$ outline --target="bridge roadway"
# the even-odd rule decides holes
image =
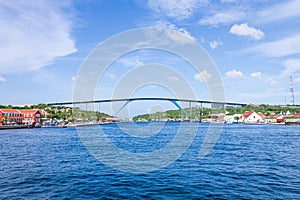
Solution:
[[[157,100],[176,102],[182,102],[201,103],[221,104],[227,105],[238,106],[244,106],[248,105],[244,103],[230,102],[215,101],[207,100],[199,100],[193,99],[173,98],[169,98],[151,97],[139,97],[135,98],[125,98],[107,99],[93,100],[77,101],[61,102],[57,102],[47,103],[48,106],[63,105],[78,104],[97,103],[117,102],[121,102],[123,101],[127,102],[138,101],[159,101]]]

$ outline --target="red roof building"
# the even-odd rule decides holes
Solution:
[[[246,111],[242,116],[242,121],[245,123],[257,123],[261,122],[262,118],[262,117],[255,112]]]
[[[37,109],[32,109],[34,110],[19,110],[21,114],[23,124],[32,124],[41,123],[41,117],[42,119],[41,111]]]
[[[20,111],[16,109],[0,109],[0,125],[16,124],[20,124],[22,123],[22,119]]]

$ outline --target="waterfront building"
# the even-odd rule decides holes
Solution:
[[[290,124],[300,124],[300,113],[294,113],[296,114],[292,114],[284,117],[285,121],[285,123]]]
[[[115,123],[120,121],[120,118],[107,116],[103,116],[102,118],[102,122],[111,123]]]
[[[266,124],[267,123],[284,123],[285,121],[284,116],[281,114],[272,114],[265,117]]]
[[[20,111],[16,109],[0,109],[0,125],[5,125],[20,124],[22,123],[22,119]]]
[[[242,122],[247,123],[260,123],[263,119],[260,115],[255,112],[246,111],[242,116]]]
[[[35,124],[39,123],[40,125],[42,117],[41,112],[41,111],[37,109],[33,109],[31,110],[27,109],[25,110],[19,110],[21,114],[22,119],[22,123],[27,125],[27,124],[31,125],[29,124]]]
[[[243,115],[244,114],[235,114],[233,115],[226,115],[224,119],[226,123],[235,123],[233,122],[238,123],[243,121],[241,120]]]

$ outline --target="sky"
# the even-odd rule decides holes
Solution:
[[[216,65],[224,86],[227,101],[260,104],[290,104],[290,75],[293,79],[293,83],[295,103],[300,105],[300,0],[287,0],[283,1],[275,0],[213,0],[120,0],[116,1],[106,0],[84,0],[48,1],[38,0],[28,1],[14,0],[10,1],[0,0],[0,85],[1,97],[0,104],[9,105],[17,105],[69,101],[73,99],[74,84],[78,78],[78,73],[84,62],[92,50],[99,44],[117,34],[133,29],[147,27],[155,27],[177,31],[193,40],[203,48]],[[160,52],[152,50],[139,50],[122,56],[112,64],[101,79],[95,95],[96,99],[104,99],[111,98],[117,82],[126,74],[134,69],[150,63],[158,63],[173,68],[187,80],[194,90],[197,99],[206,99],[210,98],[205,82],[211,76],[206,70],[196,71],[183,60],[167,52]],[[155,85],[147,85],[132,93],[132,96],[144,97],[159,96],[168,97],[174,95],[166,88]],[[137,102],[135,113],[153,110],[154,104],[143,109],[143,104]],[[181,84],[177,77],[165,77],[177,84]],[[135,109],[133,104],[131,110]]]

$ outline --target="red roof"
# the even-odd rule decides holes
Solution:
[[[288,116],[286,117],[288,118],[300,118],[300,113],[294,113],[296,114],[292,114]]]
[[[19,111],[23,114],[34,114],[41,111],[37,110],[33,109],[35,110],[21,110]]]
[[[16,109],[0,109],[1,112],[4,113],[21,113]]]
[[[279,114],[275,114],[271,115],[273,114],[266,116],[266,118],[270,119],[274,118],[272,119],[277,118],[283,115]]]
[[[247,118],[254,112],[246,111],[243,115],[244,118]]]

